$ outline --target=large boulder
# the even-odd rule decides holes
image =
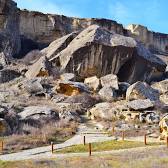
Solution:
[[[64,102],[66,103],[75,104],[73,103],[77,104],[75,103],[79,104],[80,103],[83,108],[87,109],[91,107],[100,102],[101,102],[101,98],[99,96],[95,95],[87,94],[88,93],[85,93],[81,94],[73,96],[68,97]]]
[[[166,139],[168,136],[168,114],[166,115],[161,119],[159,123],[160,131],[160,138],[162,139]]]
[[[100,89],[100,85],[101,85],[99,77],[98,79],[97,76],[92,76],[94,77],[85,78],[84,83],[88,85],[92,90],[96,91]]]
[[[101,85],[104,87],[111,87],[117,90],[119,89],[118,82],[118,77],[117,76],[112,74],[109,74],[100,78],[101,82]]]
[[[51,118],[52,119],[58,119],[58,113],[54,111],[50,108],[46,106],[28,106],[30,107],[25,107],[23,111],[19,113],[18,114],[21,120],[26,120],[30,119],[34,120],[47,119]]]
[[[151,87],[158,90],[160,94],[160,99],[163,103],[168,104],[168,79],[158,82],[155,83],[151,85]]]
[[[59,114],[59,118],[65,120],[69,122],[69,121],[73,121],[80,122],[82,121],[81,118],[78,113],[70,111],[65,111],[67,112],[60,112]]]
[[[88,86],[83,83],[79,82],[65,81],[60,81],[58,85],[60,86],[56,87],[56,89],[59,93],[64,94],[68,96],[79,95],[77,94],[86,93],[90,93],[90,90]]]
[[[153,55],[146,49],[145,49],[143,45],[138,42],[136,42],[133,38],[127,37],[110,32],[96,25],[92,25],[86,29],[81,32],[76,38],[74,38],[67,48],[66,48],[55,56],[50,61],[57,64],[61,71],[64,70],[64,71],[74,73],[82,78],[90,77],[95,75],[99,77],[109,74],[114,74],[118,76],[120,81],[125,81],[129,83],[133,83],[139,80],[149,81],[155,78],[159,78],[165,72],[166,65],[163,61],[154,55]]]
[[[30,94],[34,94],[43,93],[44,91],[44,89],[41,83],[41,80],[38,78],[34,78],[36,79],[27,80],[23,82],[23,86],[21,83],[22,86],[19,86],[24,90]]]
[[[61,103],[57,103],[55,104],[55,108],[58,112],[62,114],[68,112],[74,112],[80,114],[84,114],[85,110],[86,111],[83,107],[82,103],[71,103],[63,102]]]
[[[139,110],[143,110],[154,107],[153,103],[148,99],[143,100],[139,99],[138,100],[134,100],[127,103],[129,104],[127,104],[130,109]]]
[[[152,101],[158,101],[159,99],[159,92],[148,85],[147,83],[138,81],[138,82],[135,83],[130,86],[127,90],[126,95],[126,99],[129,100],[145,99],[150,99]]]
[[[102,102],[104,103],[99,103],[94,106],[94,107],[89,110],[88,109],[88,114],[91,118],[92,119],[99,119],[113,121],[123,117],[123,111],[126,107],[124,102],[120,102],[123,104],[114,103]]]
[[[109,101],[114,101],[115,100],[117,96],[115,91],[114,88],[106,86],[104,86],[99,92],[100,97],[104,100]]]

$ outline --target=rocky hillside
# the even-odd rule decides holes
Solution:
[[[67,123],[74,121],[78,123],[82,122],[82,115],[87,113],[90,118],[99,121],[104,121],[109,124],[114,121],[117,123],[116,127],[122,128],[124,123],[129,128],[134,129],[136,124],[139,123],[138,127],[145,128],[143,124],[158,124],[161,118],[167,110],[168,85],[167,58],[167,35],[148,31],[146,27],[133,25],[126,28],[114,21],[103,19],[85,19],[73,18],[57,15],[44,14],[37,12],[23,11],[17,8],[16,3],[10,0],[0,0],[0,87],[0,135],[23,134],[31,134],[33,129],[37,130],[46,124],[62,122]],[[157,57],[155,53],[164,55],[163,61],[161,56]],[[110,125],[105,129],[111,129]],[[13,59],[18,57],[23,59]]]

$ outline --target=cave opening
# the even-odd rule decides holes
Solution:
[[[133,61],[135,60],[132,59],[130,59],[126,61],[121,67],[117,75],[118,77],[119,82],[126,82],[130,83],[129,79],[131,76],[134,63]]]

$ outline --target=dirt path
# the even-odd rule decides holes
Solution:
[[[116,138],[114,137],[109,137],[108,135],[101,131],[96,129],[96,123],[93,121],[89,121],[89,122],[81,124],[78,129],[78,131],[76,135],[70,139],[65,142],[61,144],[55,144],[54,146],[54,150],[63,148],[74,145],[81,144],[83,143],[83,137],[85,134],[86,138],[86,143],[101,142],[106,141],[113,140]],[[0,156],[0,160],[9,161],[10,161],[33,159],[51,158],[54,157],[60,157],[79,156],[83,156],[88,155],[87,153],[77,154],[78,153],[72,154],[66,154],[52,155],[51,152],[51,146],[45,146],[47,147],[42,147],[26,150],[16,153],[2,155]],[[131,138],[125,140],[139,141],[143,141],[143,137],[135,137],[137,138]],[[102,153],[107,153],[105,152],[96,152],[97,154]],[[114,152],[116,153],[117,151],[111,151],[112,153]],[[131,150],[135,150],[133,149],[128,149]],[[117,150],[119,151],[117,152],[121,151],[122,150]],[[145,149],[147,148],[149,147],[145,147]]]

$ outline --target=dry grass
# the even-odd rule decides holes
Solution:
[[[55,143],[61,143],[73,136],[75,133],[77,128],[77,124],[73,122],[69,123],[69,124],[62,122],[56,122],[58,123],[54,123],[45,125],[41,128],[40,129],[31,127],[27,125],[23,126],[29,131],[30,131],[30,134],[26,135],[27,134],[19,135],[16,134],[14,135],[2,138],[0,139],[3,140],[5,145],[4,148],[4,153],[10,153],[20,151],[25,149],[29,149],[43,146],[48,145],[52,142],[51,141]]]
[[[70,168],[68,167],[75,168],[167,168],[168,166],[168,157],[167,148],[154,148],[149,150],[149,149],[142,151],[136,151],[132,152],[127,151],[119,154],[99,156],[85,157],[77,157],[63,158],[61,159],[57,158],[53,160],[52,159],[44,160],[33,160],[29,161],[11,162],[0,162],[0,168],[23,168],[21,167],[28,168]]]
[[[111,141],[101,142],[96,143],[92,143],[92,152],[103,151],[117,150],[122,149],[126,149],[140,147],[144,147],[144,143],[143,142],[129,141],[119,141],[113,140]],[[62,149],[58,151],[55,152],[57,153],[77,153],[88,152],[88,145],[76,145]],[[148,146],[151,146],[160,145],[163,143],[149,143]]]

